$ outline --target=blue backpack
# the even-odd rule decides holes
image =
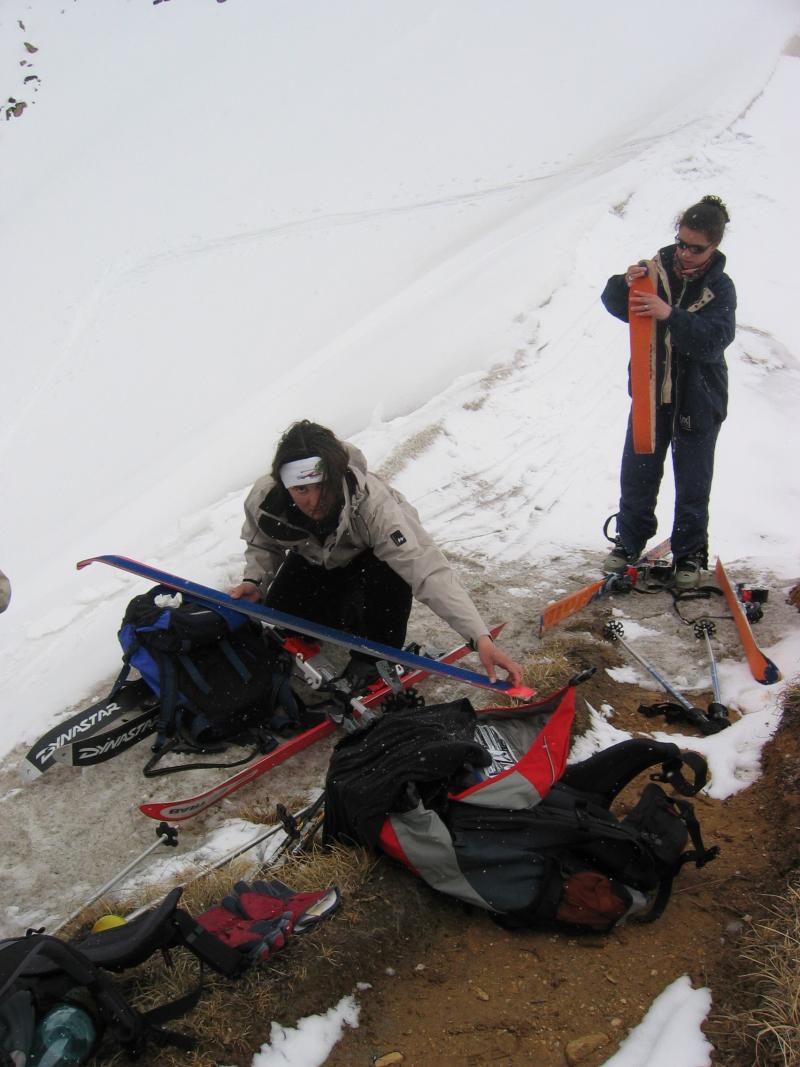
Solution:
[[[235,740],[256,741],[261,751],[268,751],[278,743],[266,730],[282,732],[301,726],[301,705],[289,686],[291,659],[277,644],[267,645],[261,627],[235,611],[194,601],[163,586],[157,586],[128,604],[118,637],[124,653],[123,679],[134,666],[161,701],[154,752],[163,754],[165,749],[215,751]],[[152,773],[149,764],[144,773]]]

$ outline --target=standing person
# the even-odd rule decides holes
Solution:
[[[667,451],[671,446],[675,491],[675,507],[671,537],[675,587],[681,592],[698,586],[701,569],[708,566],[708,513],[716,440],[727,413],[728,380],[724,353],[735,334],[736,293],[733,282],[725,272],[726,258],[718,249],[730,215],[720,197],[708,195],[678,217],[675,243],[660,249],[653,259],[657,285],[656,295],[637,293],[632,297],[635,315],[653,320],[657,376],[655,451],[651,454],[634,453],[630,417],[621,464],[621,487],[615,547],[603,563],[606,573],[621,573],[629,563],[638,558],[657,527],[655,509]],[[628,290],[634,279],[647,273],[648,265],[645,260],[610,278],[601,297],[607,311],[628,322]]]
[[[364,454],[320,425],[303,419],[290,427],[279,441],[270,472],[257,481],[246,498],[242,536],[246,543],[244,580],[230,591],[232,597],[262,602],[273,608],[396,647],[403,647],[413,596],[424,603],[474,646],[490,679],[495,681],[498,666],[507,672],[514,686],[521,682],[521,667],[492,642],[488,629],[445,558],[421,524],[417,512],[404,497],[368,469]],[[356,689],[378,677],[372,658],[353,652],[345,674]]]

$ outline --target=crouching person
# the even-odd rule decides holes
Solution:
[[[366,458],[355,446],[339,440],[330,429],[304,419],[292,425],[280,439],[270,472],[256,482],[246,499],[242,536],[246,543],[244,580],[230,591],[233,597],[265,602],[269,607],[378,642],[402,648],[414,596],[474,646],[491,681],[500,667],[514,686],[521,683],[521,667],[491,640],[489,630],[443,554],[422,526],[417,512],[403,496],[367,468]],[[354,652],[344,674],[355,688],[364,686],[377,676],[373,659]]]

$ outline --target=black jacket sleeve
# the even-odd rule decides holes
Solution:
[[[628,298],[629,288],[623,274],[613,276],[609,279],[601,296],[601,301],[609,312],[619,319],[627,323],[629,319],[628,312]]]

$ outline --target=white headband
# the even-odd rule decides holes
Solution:
[[[286,488],[318,483],[323,480],[322,460],[318,455],[286,463],[280,469],[280,478]]]

